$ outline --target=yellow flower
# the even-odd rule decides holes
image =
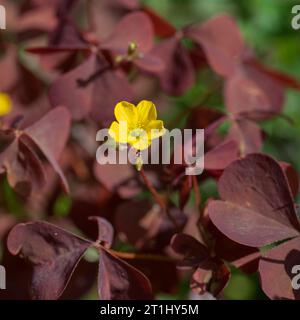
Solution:
[[[11,101],[8,95],[0,92],[0,116],[3,116],[9,113],[10,113],[11,109]]]
[[[116,119],[111,125],[109,131],[110,136],[118,143],[128,143],[136,149],[141,150],[147,149],[151,144],[152,140],[161,136],[165,133],[165,129],[161,120],[157,120],[157,114],[155,105],[149,101],[143,100],[136,106],[130,103],[123,101],[117,104],[114,111]]]

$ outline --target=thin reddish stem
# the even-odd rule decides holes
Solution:
[[[140,171],[139,171],[142,178],[147,188],[148,188],[156,202],[167,215],[174,225],[177,230],[180,231],[180,227],[177,222],[171,214],[165,202],[158,193],[146,175],[142,167]]]
[[[156,261],[169,262],[173,262],[175,263],[179,261],[179,260],[176,259],[171,257],[159,255],[151,254],[144,254],[128,252],[121,252],[110,249],[109,251],[114,255],[118,257],[123,259],[134,260],[147,260]]]

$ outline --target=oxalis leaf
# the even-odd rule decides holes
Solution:
[[[44,116],[44,117],[34,124],[24,130],[27,136],[36,144],[46,157],[54,169],[60,177],[63,183],[65,190],[69,191],[68,184],[64,175],[57,161],[58,157],[62,152],[66,144],[69,134],[71,122],[70,114],[65,107],[57,107]]]
[[[260,259],[259,270],[263,291],[272,299],[300,299],[299,290],[297,283],[297,268],[300,264],[300,256],[299,252],[300,238],[299,223],[296,214],[292,196],[292,189],[287,181],[293,182],[293,191],[295,186],[294,179],[287,179],[283,166],[270,157],[262,154],[250,154],[246,158],[233,162],[224,172],[219,182],[219,192],[222,200],[212,201],[208,203],[208,213],[213,223],[229,238],[241,244],[257,247],[284,240],[285,242],[272,249],[265,252]]]
[[[63,107],[58,107],[50,111],[39,120],[30,126],[22,130],[9,129],[0,131],[1,139],[6,141],[3,147],[3,150],[0,155],[0,164],[2,172],[6,172],[9,183],[17,192],[24,196],[28,196],[34,191],[40,190],[44,186],[46,179],[43,166],[40,157],[39,150],[43,154],[60,177],[64,187],[67,192],[69,191],[68,184],[64,175],[58,163],[58,159],[66,145],[69,134],[71,122],[70,121],[70,115],[67,109]]]
[[[202,294],[209,292],[215,296],[217,296],[224,288],[227,284],[230,278],[230,271],[223,261],[217,257],[212,256],[204,245],[190,235],[181,233],[182,234],[175,234],[171,241],[171,248],[177,253],[183,256],[183,260],[180,264],[181,266],[192,267],[194,271],[190,283],[190,288],[198,294]]]
[[[208,213],[213,223],[229,238],[239,243],[255,247],[260,247],[278,241],[298,236],[300,230],[288,181],[283,171],[278,162],[266,155],[260,154],[250,154],[245,158],[234,162],[226,168],[218,183],[219,194],[222,200],[211,201],[208,205]]]
[[[240,32],[236,23],[232,17],[226,14],[221,14],[216,16],[202,24],[190,27],[186,30],[186,35],[192,39],[203,48],[207,57],[209,63],[212,69],[217,73],[223,76],[228,76],[235,72],[236,69],[241,56],[244,44],[243,43]]]
[[[80,238],[68,232],[53,225],[43,222],[31,222],[29,223],[16,225],[11,231],[8,237],[7,243],[9,251],[14,255],[20,255],[30,261],[33,265],[33,275],[31,289],[33,299],[49,300],[58,299],[67,285],[75,268],[85,251],[91,244],[91,242]]]
[[[300,264],[300,237],[297,237],[274,248],[265,253],[261,259],[259,265],[259,271],[261,278],[261,283],[263,291],[272,299],[293,299],[300,300],[300,289],[298,288],[299,278],[299,267],[297,268]]]
[[[98,223],[99,233],[98,239],[94,244],[92,241],[81,238],[72,233],[46,222],[40,221],[18,224],[11,230],[8,236],[7,245],[11,254],[20,256],[28,260],[33,266],[33,273],[31,287],[32,299],[49,300],[58,299],[62,294],[67,286],[76,267],[87,249],[92,246],[96,246],[99,251],[100,255],[98,283],[100,299],[152,299],[152,293],[151,286],[148,279],[140,272],[136,269],[120,259],[116,255],[111,253],[108,248],[111,246],[113,237],[113,229],[109,222],[102,218],[96,217],[91,217]]]

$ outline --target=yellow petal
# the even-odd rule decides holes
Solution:
[[[150,101],[144,100],[137,105],[138,119],[139,123],[142,125],[146,125],[149,121],[154,120],[156,120],[157,116],[156,108],[154,104]]]
[[[135,136],[129,135],[128,138],[128,143],[136,149],[138,150],[142,150],[146,149],[151,145],[151,141],[148,136],[146,132],[144,133],[146,134],[139,136]]]
[[[129,127],[133,126],[134,127],[136,125],[137,121],[137,108],[132,104],[125,101],[121,101],[123,102],[119,102],[115,107],[115,111],[114,109],[115,116],[118,122],[125,121],[127,122]]]
[[[148,148],[151,144],[151,140],[150,140],[146,138],[141,138],[143,139],[137,139],[135,143],[131,143],[132,146],[137,150],[143,150]]]
[[[165,134],[165,130],[166,131],[163,125],[163,121],[159,120],[153,120],[149,122],[146,128],[146,129],[149,139],[151,139],[151,140],[159,137]]]
[[[115,121],[111,124],[111,125],[108,132],[111,137],[117,142],[120,143],[126,143],[128,142],[127,135],[127,126],[125,125],[126,126],[122,125],[127,123],[125,122],[121,121],[121,125]]]
[[[11,109],[11,105],[12,105],[11,101],[8,95],[4,93],[0,93],[0,116],[3,116],[9,113],[10,113]]]

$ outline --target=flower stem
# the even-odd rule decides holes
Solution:
[[[192,176],[193,187],[195,198],[195,202],[196,208],[199,213],[199,223],[200,221],[199,227],[199,231],[201,235],[202,239],[207,246],[209,247],[209,243],[207,237],[203,224],[203,212],[200,207],[201,202],[201,198],[200,193],[198,181],[196,176]]]
[[[194,193],[195,195],[195,201],[197,209],[198,210],[200,210],[200,206],[201,202],[200,192],[198,183],[197,178],[194,174],[192,177]]]
[[[174,225],[177,230],[180,231],[181,228],[180,227],[177,222],[171,214],[165,202],[158,193],[150,181],[147,177],[143,168],[141,168],[141,170],[139,172],[147,188],[148,188],[156,202],[167,215]]]
[[[153,261],[172,262],[177,262],[180,261],[176,259],[168,256],[157,255],[153,254],[143,254],[128,252],[121,252],[110,249],[108,250],[114,255],[122,259],[135,260],[133,259],[140,260],[149,260]]]

